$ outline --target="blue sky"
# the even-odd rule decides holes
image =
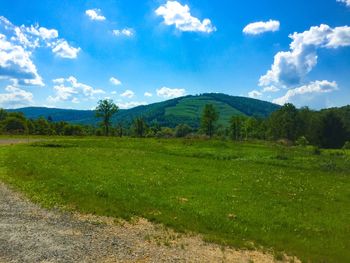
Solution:
[[[248,96],[281,104],[291,102],[298,106],[309,106],[316,109],[350,104],[350,22],[350,0],[312,0],[306,1],[250,0],[242,1],[180,0],[176,1],[156,0],[137,1],[133,0],[76,1],[33,0],[1,0],[0,8],[0,107],[11,108],[26,106],[41,106],[82,109],[92,109],[100,98],[112,98],[122,109],[190,94],[198,94],[208,92],[221,92],[231,95]]]

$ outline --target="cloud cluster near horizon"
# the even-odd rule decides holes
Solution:
[[[309,101],[313,97],[338,90],[338,86],[336,82],[331,82],[326,80],[320,81],[315,81],[305,84],[305,78],[313,69],[317,65],[318,59],[317,51],[320,49],[334,49],[350,46],[350,27],[346,26],[332,28],[324,23],[319,26],[314,26],[307,30],[301,33],[294,33],[288,36],[292,39],[289,51],[283,51],[279,52],[275,55],[273,64],[266,74],[260,77],[258,86],[262,87],[262,91],[252,91],[249,96],[257,98],[262,96],[266,92],[276,92],[280,90],[287,89],[286,95],[273,100],[274,103],[282,104],[293,101],[299,104],[303,102],[301,94],[307,96]]]

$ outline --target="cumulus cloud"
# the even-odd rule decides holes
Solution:
[[[88,9],[90,10],[86,10],[85,13],[91,20],[98,21],[102,21],[106,20],[106,17],[102,15],[102,13],[100,9]]]
[[[337,0],[337,2],[340,2],[346,4],[346,6],[350,7],[350,0]]]
[[[317,50],[321,48],[334,49],[336,48],[350,46],[350,27],[347,26],[332,28],[327,25],[323,25],[313,27],[302,33],[294,33],[289,36],[292,40],[290,47],[290,51],[283,52],[279,52],[275,55],[273,64],[268,72],[260,78],[259,83],[260,86],[269,86],[271,85],[287,87],[299,85],[303,79],[317,64]]]
[[[0,108],[16,108],[26,106],[33,104],[33,94],[20,88],[16,87],[12,85],[10,85],[5,88],[6,93],[0,93]]]
[[[205,19],[201,21],[197,18],[192,16],[188,5],[182,5],[176,1],[168,1],[163,5],[162,5],[157,9],[155,11],[156,15],[163,17],[165,25],[175,25],[176,28],[181,31],[189,31],[196,32],[211,33],[217,30],[212,24],[211,19]]]
[[[270,20],[266,22],[261,21],[259,22],[255,22],[247,25],[243,30],[244,33],[246,34],[253,35],[257,35],[268,32],[275,32],[279,30],[280,26],[280,22],[275,20]]]
[[[130,90],[126,90],[125,92],[120,95],[120,96],[128,98],[133,98],[135,94],[134,92]]]
[[[308,101],[308,103],[313,100],[318,96],[321,94],[329,93],[338,90],[338,86],[336,82],[335,81],[331,82],[327,81],[328,80],[325,80],[321,81],[316,81],[309,83],[311,84],[306,85],[293,89],[288,90],[285,95],[281,97],[274,100],[273,101],[274,103],[282,105],[289,102],[293,103],[297,105],[304,106],[306,106],[301,104],[307,101]]]
[[[59,40],[54,46],[52,49],[52,52],[56,54],[56,56],[63,57],[61,58],[73,59],[77,58],[79,51],[80,53],[80,48],[75,48],[69,45],[67,41],[63,40]]]
[[[263,94],[260,92],[256,90],[254,90],[250,92],[249,91],[248,96],[251,98],[256,98],[254,99],[261,97]]]
[[[21,84],[36,85],[43,86],[44,84],[41,78],[38,73],[35,65],[31,59],[31,52],[24,49],[22,46],[14,44],[7,40],[6,36],[0,33],[0,77],[5,78],[11,79],[15,80]]]
[[[122,29],[116,29],[112,31],[113,35],[119,37],[121,36],[130,37],[134,36],[134,30],[130,28],[126,28]]]
[[[184,96],[186,93],[185,89],[173,89],[165,87],[163,87],[161,88],[156,90],[157,96],[169,99],[170,98],[174,98]]]
[[[39,48],[51,48],[56,55],[65,58],[76,58],[80,48],[74,48],[70,46],[66,40],[58,38],[58,31],[55,29],[48,29],[39,25],[23,26],[17,26],[11,23],[7,18],[0,16],[0,78],[11,80],[17,83],[15,85],[26,85],[45,86],[32,59],[33,52]]]
[[[116,86],[122,85],[122,82],[118,79],[114,77],[112,77],[109,79],[110,83],[111,83]]]
[[[146,97],[152,97],[153,95],[153,94],[149,92],[145,92],[144,95]]]
[[[122,109],[127,109],[139,106],[146,105],[147,105],[147,102],[140,102],[134,101],[132,102],[119,102],[118,101],[117,106]]]
[[[64,78],[54,79],[53,81],[56,85],[54,86],[55,94],[54,96],[49,96],[48,99],[49,102],[56,102],[69,101],[74,103],[78,103],[79,99],[95,99],[95,95],[102,94],[106,93],[101,89],[95,89],[87,84],[79,83],[75,77],[71,76],[65,80]]]

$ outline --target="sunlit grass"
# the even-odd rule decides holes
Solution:
[[[128,219],[134,216],[140,216],[167,225],[179,231],[190,231],[202,233],[207,240],[239,247],[251,247],[252,240],[258,246],[277,251],[283,251],[307,261],[322,262],[350,262],[350,223],[350,151],[322,151],[321,155],[314,155],[311,148],[288,148],[264,142],[236,143],[221,141],[176,140],[95,138],[73,139],[64,138],[53,141],[7,147],[1,147],[2,165],[6,167],[7,173],[0,173],[0,178],[28,194],[32,199],[48,207],[58,206],[83,212],[124,218]]]

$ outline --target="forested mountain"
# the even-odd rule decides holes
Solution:
[[[214,93],[209,93],[195,96],[186,96],[148,105],[141,106],[126,110],[120,110],[114,117],[113,122],[118,123],[122,122],[126,124],[131,122],[135,117],[143,117],[147,123],[157,122],[162,126],[174,127],[180,123],[184,123],[197,128],[199,125],[201,112],[206,104],[212,104],[216,107],[220,114],[219,124],[227,124],[232,116],[236,115],[262,117],[266,117],[279,108],[279,106],[272,103],[249,98],[232,96]],[[96,124],[100,121],[95,118],[94,111],[84,110],[73,110],[49,108],[37,107],[29,107],[8,111],[12,112],[17,111],[22,112],[27,118],[34,119],[41,117],[47,118],[50,116],[53,121],[64,121],[77,124]]]

